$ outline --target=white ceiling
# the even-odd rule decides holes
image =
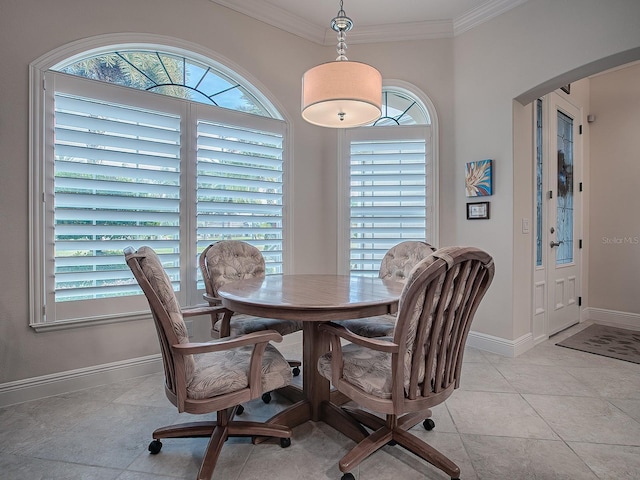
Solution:
[[[386,42],[396,40],[425,39],[453,37],[509,10],[527,1],[521,0],[343,0],[343,8],[347,16],[353,20],[355,26],[347,35],[347,44],[361,43]],[[335,17],[340,7],[340,0],[211,0],[216,3],[227,7],[319,44],[328,45],[336,43],[336,34],[330,28],[331,19]]]

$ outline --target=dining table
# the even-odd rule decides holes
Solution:
[[[351,438],[360,438],[361,433],[353,430],[352,422],[344,421],[344,414],[338,406],[349,400],[336,391],[331,391],[330,382],[317,371],[317,362],[319,357],[330,350],[330,342],[326,335],[319,330],[319,325],[328,322],[396,313],[403,286],[401,282],[369,276],[321,274],[286,274],[282,275],[268,275],[263,278],[248,278],[229,282],[219,288],[218,293],[223,306],[234,313],[289,320],[302,321],[302,390],[290,385],[289,389],[299,389],[299,394],[290,396],[298,400],[268,420],[292,428],[310,420],[324,422]]]

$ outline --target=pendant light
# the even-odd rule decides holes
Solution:
[[[337,32],[337,60],[312,67],[302,77],[302,116],[307,122],[320,126],[332,128],[347,128],[367,124],[377,120],[381,114],[382,90],[382,77],[378,70],[367,64],[348,60],[345,54],[347,47],[345,33],[353,27],[353,21],[344,13],[342,0],[338,14],[331,22],[331,28]]]

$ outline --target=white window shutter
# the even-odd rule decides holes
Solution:
[[[265,259],[267,274],[282,273],[283,261],[283,123],[273,119],[258,119],[256,125],[250,126],[199,119],[197,126],[197,233],[199,250],[216,241],[228,239],[242,240],[255,246],[261,251]]]
[[[138,293],[137,285],[130,280],[130,273],[123,260],[122,249],[128,245],[149,244],[162,255],[163,263],[179,290],[180,213],[180,116],[159,112],[137,109],[109,102],[59,93],[55,97],[55,185],[54,206],[55,252],[55,302],[93,299]]]
[[[406,240],[425,240],[427,227],[427,210],[428,160],[426,143],[428,127],[373,127],[353,130],[346,135],[350,146],[349,154],[350,192],[350,270],[352,274],[377,275],[382,257],[393,245]]]

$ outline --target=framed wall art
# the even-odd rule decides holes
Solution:
[[[472,202],[467,204],[467,219],[489,219],[489,202]]]
[[[485,160],[470,162],[465,165],[465,189],[467,197],[489,196],[493,194],[492,188],[493,180],[493,175],[492,160]]]

